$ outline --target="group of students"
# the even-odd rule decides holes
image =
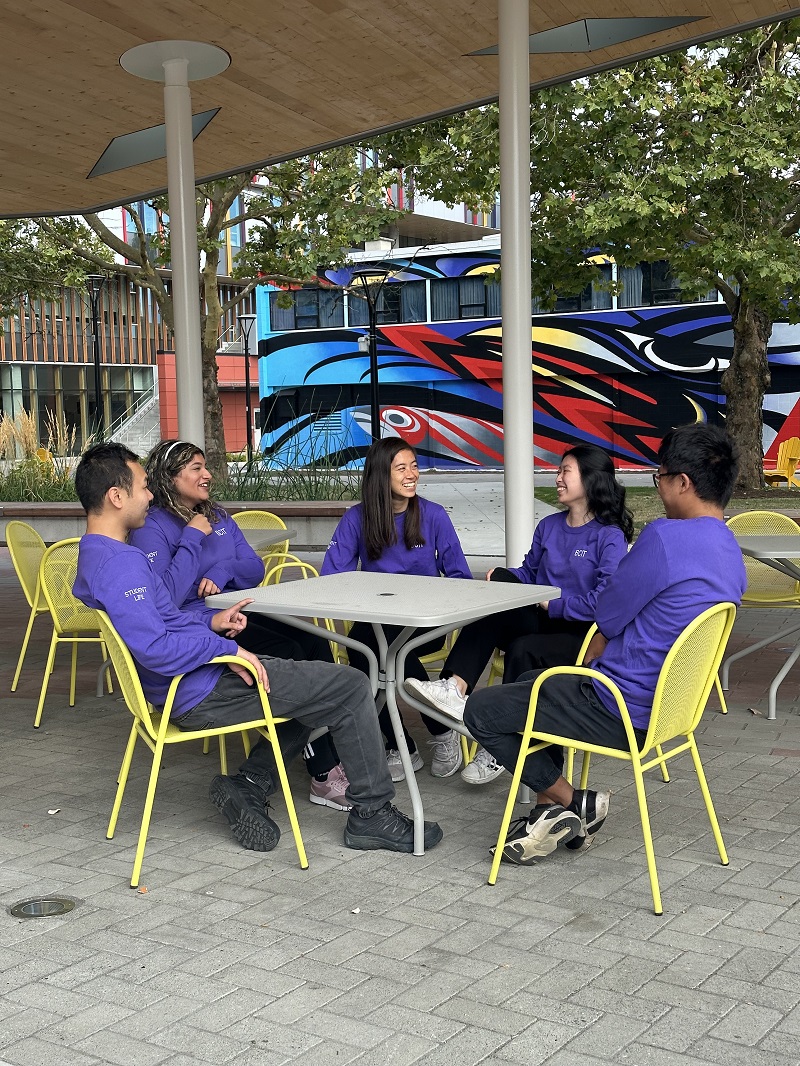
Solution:
[[[412,823],[392,805],[393,784],[404,777],[389,713],[375,716],[365,656],[350,651],[351,669],[334,666],[328,642],[261,615],[243,615],[242,606],[217,613],[204,605],[207,594],[256,586],[265,568],[231,517],[210,499],[211,479],[202,450],[184,441],[164,441],[155,448],[143,469],[128,450],[110,443],[89,449],[79,464],[75,487],[87,513],[87,535],[82,539],[75,593],[88,605],[106,610],[139,664],[146,695],[157,705],[174,673],[188,672],[174,710],[178,727],[189,729],[244,720],[252,711],[248,678],[207,663],[214,655],[235,652],[255,663],[269,689],[273,712],[293,719],[282,728],[281,746],[287,761],[304,750],[314,802],[349,812],[343,839],[349,847],[412,851]],[[634,525],[609,455],[594,445],[578,444],[564,452],[555,479],[561,510],[538,522],[529,553],[518,568],[494,568],[486,579],[559,586],[560,599],[511,611],[465,626],[448,654],[438,680],[430,681],[420,657],[439,648],[423,646],[406,663],[406,685],[420,701],[466,724],[484,746],[460,775],[469,784],[486,784],[514,765],[513,739],[533,670],[573,662],[589,628],[596,620],[603,636],[588,659],[611,676],[633,672],[633,707],[654,690],[665,632],[672,637],[713,600],[739,599],[744,587],[742,558],[721,519],[737,473],[734,448],[723,432],[701,425],[676,429],[662,443],[660,458],[660,482],[681,480],[681,490],[669,500],[659,482],[667,516],[646,529],[676,525],[672,518],[714,518],[713,526],[682,531],[726,549],[730,564],[725,581],[705,583],[701,568],[690,564],[667,627],[651,632],[638,616],[654,609],[643,588],[657,600],[671,587],[672,537],[661,532],[657,543],[668,555],[648,561],[642,574],[633,567],[655,539],[643,536],[629,555]],[[323,561],[322,574],[361,570],[472,579],[453,524],[442,507],[417,495],[419,474],[415,451],[399,437],[376,441],[366,455],[361,500],[339,522]],[[525,864],[563,844],[584,847],[608,813],[608,793],[563,788],[557,756],[532,770],[527,781],[537,792],[537,806],[509,837],[503,858]],[[280,830],[266,812],[276,782],[270,745],[260,742],[236,775],[215,777],[210,795],[243,846],[265,851],[276,845]],[[431,739],[433,776],[448,777],[460,770],[462,759],[459,732],[423,715]],[[569,697],[611,737],[618,742],[619,717],[588,684]],[[496,648],[505,650],[504,685],[470,696]],[[378,646],[371,625],[356,622],[350,635],[375,650]],[[415,772],[424,764],[411,734],[403,727]],[[426,847],[442,838],[439,825],[426,822]],[[309,732],[322,724],[330,731],[309,745]],[[640,610],[628,618],[621,602],[638,603]],[[655,585],[647,567],[657,562],[661,569]],[[555,699],[563,722],[563,700]]]

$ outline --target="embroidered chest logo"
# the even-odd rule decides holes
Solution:
[[[575,557],[579,557],[581,558],[587,556],[587,549],[575,549]]]
[[[135,588],[125,591],[124,595],[126,599],[131,599],[135,601],[144,600],[147,592],[147,586]]]

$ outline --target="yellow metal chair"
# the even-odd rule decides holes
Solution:
[[[800,608],[800,582],[758,560],[745,556],[744,562],[747,579],[747,587],[740,605],[750,608]],[[800,526],[789,517],[779,512],[756,510],[733,516],[725,523],[737,535],[800,535]],[[722,665],[722,684],[728,688],[730,667],[733,662],[759,651],[775,641],[787,637],[784,630],[772,636],[758,641],[754,644],[729,656]],[[800,647],[787,660],[773,682],[770,691],[770,717],[774,717],[774,708],[778,687],[800,654]],[[718,695],[723,699],[721,687],[718,682]],[[723,701],[723,711],[728,710]]]
[[[170,684],[163,712],[156,712],[144,695],[134,660],[105,612],[97,612],[101,632],[106,644],[127,706],[134,717],[119,775],[117,790],[107,832],[107,839],[113,838],[137,740],[141,738],[153,753],[153,757],[130,886],[138,887],[158,778],[166,746],[211,737],[219,737],[221,770],[223,774],[227,772],[225,735],[254,729],[261,733],[273,746],[274,757],[301,868],[308,868],[308,862],[275,726],[286,718],[272,716],[266,692],[257,682],[254,668],[248,661],[235,656],[223,656],[212,659],[213,663],[237,663],[252,672],[260,699],[262,715],[248,722],[198,731],[183,731],[170,721],[170,712],[182,675],[176,676]]]
[[[528,718],[521,736],[520,752],[512,779],[488,881],[495,885],[525,761],[529,754],[551,744],[630,762],[633,770],[655,913],[662,914],[662,907],[643,774],[647,770],[658,766],[665,773],[667,761],[687,751],[691,754],[722,865],[728,865],[728,859],[694,736],[710,693],[735,617],[735,605],[724,603],[708,609],[685,628],[675,641],[662,666],[655,693],[647,736],[640,749],[622,694],[615,683],[597,671],[584,667],[555,667],[540,674],[532,688]],[[535,721],[539,690],[546,679],[559,674],[572,674],[594,679],[609,690],[615,701],[627,734],[630,750],[624,751],[584,742],[580,739],[537,731]],[[588,765],[585,760],[580,786],[585,787],[588,774]],[[662,746],[678,740],[676,746],[665,751]]]
[[[742,605],[751,607],[800,606],[800,583],[763,562],[745,556],[744,561],[747,578],[747,588],[742,599]],[[793,519],[779,512],[764,510],[755,510],[732,516],[726,523],[729,529],[736,535],[800,535],[800,527]]]
[[[49,609],[41,589],[39,578],[39,568],[46,549],[44,541],[33,527],[21,521],[9,521],[6,527],[6,539],[12,562],[30,610],[29,618],[11,687],[12,692],[16,691],[34,622],[39,614],[48,614]]]
[[[69,706],[74,706],[76,682],[78,645],[88,643],[99,644],[105,660],[105,645],[99,631],[98,613],[83,604],[72,595],[72,588],[76,574],[78,554],[79,538],[72,538],[55,543],[47,548],[42,558],[39,571],[41,591],[53,619],[53,631],[41,691],[33,727],[38,728],[40,724],[50,676],[53,670],[57,647],[61,643],[72,644],[70,691]],[[111,680],[108,676],[108,685],[111,692]]]
[[[265,510],[250,510],[236,513],[231,516],[241,530],[261,530],[268,531],[286,529],[286,525],[280,517]],[[289,553],[289,538],[270,544],[262,549],[254,549],[264,562],[266,571],[281,562],[301,563],[298,557]]]

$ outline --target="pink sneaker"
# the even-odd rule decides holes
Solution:
[[[345,793],[350,783],[340,762],[330,770],[325,781],[319,781],[312,777],[311,783],[310,802],[343,811],[351,811],[351,805],[347,799]]]

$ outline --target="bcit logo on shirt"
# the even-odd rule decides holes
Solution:
[[[575,557],[586,557],[588,549],[576,549],[574,553]]]
[[[124,593],[124,597],[136,601],[144,600],[147,592],[147,586],[130,589]]]
[[[158,555],[158,551],[156,549],[155,551],[148,553],[147,556],[148,560],[151,562],[156,559]]]
[[[224,528],[214,529],[215,534],[219,536],[225,536],[227,531]]]

